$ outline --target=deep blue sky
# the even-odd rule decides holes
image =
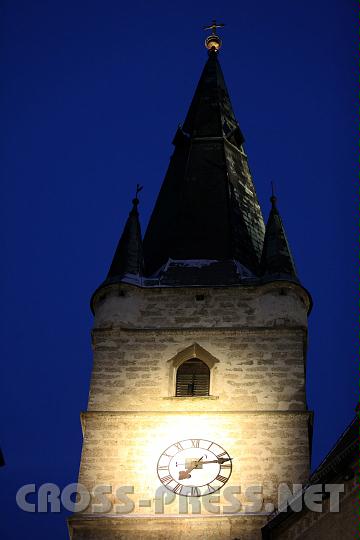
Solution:
[[[144,230],[171,155],[171,141],[178,124],[183,121],[206,57],[202,27],[214,17],[226,23],[220,59],[237,117],[246,138],[246,148],[263,212],[267,218],[270,180],[276,183],[280,208],[301,279],[314,298],[314,308],[309,320],[308,401],[315,414],[313,466],[319,462],[354,415],[357,372],[355,316],[356,138],[356,11],[351,0],[282,0],[184,1],[176,3],[167,1],[69,0],[2,0],[0,8],[1,62],[1,253],[2,319],[1,323],[0,440],[8,466],[0,470],[0,537],[4,540],[30,538],[59,540],[66,538],[64,515],[26,514],[16,510],[15,493],[25,483],[55,482],[62,486],[76,480],[81,448],[80,411],[86,409],[91,365],[90,333],[92,318],[89,308],[89,296],[105,276],[125,220],[137,181],[144,185],[141,204],[142,222]]]

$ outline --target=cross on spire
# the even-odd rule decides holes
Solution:
[[[219,28],[223,28],[225,25],[222,23],[220,23],[218,24],[215,19],[214,19],[211,24],[212,25],[206,26],[205,25],[204,30],[212,30],[212,35],[216,35],[216,29]]]
[[[205,46],[208,50],[209,51],[215,51],[215,52],[219,50],[222,44],[221,40],[219,36],[217,36],[216,31],[217,28],[223,28],[225,25],[222,23],[217,23],[215,19],[214,19],[210,25],[204,27],[204,30],[211,30],[211,34],[205,39]]]

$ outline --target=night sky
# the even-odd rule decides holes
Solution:
[[[2,0],[0,7],[1,67],[1,257],[2,318],[1,327],[1,403],[0,442],[7,464],[0,471],[0,536],[2,540],[28,538],[60,540],[66,538],[65,514],[27,514],[16,508],[15,493],[22,484],[52,482],[62,487],[77,480],[81,446],[80,412],[86,409],[92,358],[90,342],[91,317],[89,297],[105,276],[130,206],[137,181],[143,185],[140,209],[144,231],[172,152],[171,142],[179,123],[183,121],[206,58],[203,26],[216,17],[225,24],[220,60],[236,115],[246,139],[245,147],[265,219],[269,211],[270,182],[275,181],[279,207],[302,283],[311,293],[315,304],[309,320],[309,346],[307,375],[308,405],[315,413],[313,467],[319,463],[353,416],[357,398],[356,314],[356,123],[356,11],[351,0],[282,0],[184,1],[177,3],[161,1],[77,0]]]

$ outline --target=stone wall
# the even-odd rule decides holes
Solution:
[[[202,330],[184,329],[166,329],[141,331],[124,329],[101,330],[94,332],[94,360],[88,410],[144,410],[175,411],[181,408],[188,411],[205,410],[302,410],[306,409],[305,394],[304,351],[305,330],[298,327],[275,327],[270,329],[263,328]],[[176,354],[196,343],[218,360],[211,369],[211,397],[198,399],[175,398],[175,369],[172,360]]]
[[[83,418],[84,426],[84,443],[79,481],[91,490],[94,485],[109,482],[113,485],[134,485],[134,500],[154,498],[154,492],[160,484],[156,470],[157,461],[162,452],[174,442],[185,439],[198,438],[214,441],[224,447],[233,458],[233,469],[228,485],[241,486],[243,491],[248,485],[263,485],[265,500],[277,504],[276,489],[279,482],[302,483],[308,476],[308,465],[309,457],[307,441],[307,413],[199,413],[185,414],[180,411],[176,413],[85,413]],[[178,514],[179,510],[176,502],[168,507],[168,512]],[[140,508],[135,508],[134,512],[141,512]]]
[[[152,328],[223,327],[223,328],[286,325],[307,327],[307,314],[309,307],[309,299],[303,288],[293,283],[277,282],[258,286],[249,286],[206,288],[189,287],[185,288],[144,288],[123,284],[112,285],[104,288],[94,298],[95,319],[94,328],[118,326],[122,328]]]
[[[134,503],[130,517],[162,517],[155,513],[156,489],[161,485],[157,475],[157,461],[161,453],[173,442],[187,438],[202,438],[215,441],[224,447],[233,458],[232,474],[225,487],[235,487],[239,493],[235,495],[241,505],[234,516],[229,500],[224,491],[213,495],[214,501],[219,507],[218,518],[230,513],[225,523],[237,521],[239,538],[260,539],[260,528],[264,524],[265,516],[277,505],[277,485],[281,482],[304,483],[308,475],[309,455],[307,441],[307,428],[308,414],[304,412],[294,413],[231,413],[227,412],[211,413],[138,413],[132,412],[124,413],[88,412],[83,415],[84,442],[79,481],[91,492],[96,485],[111,484],[115,493],[117,486],[134,486],[134,493],[129,496]],[[195,507],[189,505],[187,514],[182,516],[192,518],[192,527],[204,526],[203,518],[215,518],[199,498]],[[175,526],[182,534],[181,538],[191,538],[184,534],[180,519],[185,507],[179,505],[180,498],[176,496],[174,501],[164,506],[164,517],[177,518]],[[261,508],[254,508],[244,491],[250,486],[262,486]],[[206,532],[208,538],[231,539],[225,529],[217,530],[216,521],[211,521],[212,529]],[[92,535],[92,522],[86,522],[89,529],[86,534],[81,519],[85,516],[75,515],[74,522],[79,522],[85,538],[98,538]],[[108,513],[102,526],[108,527],[107,520],[116,517],[114,523],[121,517],[121,508]],[[174,538],[172,530],[165,532],[159,538]],[[150,506],[143,509],[142,502],[150,501]],[[94,511],[90,506],[84,513],[90,514]],[[197,519],[191,512],[201,512]],[[256,509],[257,515],[247,515]],[[129,534],[121,538],[134,538]],[[91,502],[98,502],[95,496]],[[239,513],[246,512],[240,518]],[[144,534],[143,538],[152,538]]]
[[[88,409],[83,415],[84,439],[79,480],[90,492],[99,484],[134,486],[134,510],[122,519],[117,515],[97,516],[91,507],[71,520],[74,539],[138,538],[151,539],[149,519],[160,520],[155,514],[155,493],[160,484],[156,469],[158,457],[171,444],[182,439],[199,438],[214,441],[223,447],[233,458],[233,470],[227,486],[240,487],[241,512],[247,506],[247,515],[224,517],[224,507],[229,504],[222,493],[219,500],[221,511],[217,517],[201,506],[201,516],[183,516],[179,504],[180,497],[165,507],[165,518],[171,520],[160,528],[156,538],[205,538],[229,540],[238,536],[244,540],[260,539],[260,529],[266,516],[277,502],[277,486],[279,482],[303,483],[309,473],[308,414],[305,395],[305,365],[308,299],[301,287],[284,283],[256,287],[165,289],[143,289],[127,285],[115,285],[100,291],[95,299],[95,320],[93,334],[94,361]],[[174,395],[176,371],[181,354],[186,358],[187,348],[209,365],[211,372],[210,396],[179,398]],[[252,517],[244,491],[249,485],[263,486],[262,510]],[[142,504],[143,499],[151,502],[145,510]],[[130,529],[127,519],[133,519]]]
[[[94,362],[89,403],[89,410],[177,410],[180,405],[185,410],[301,410],[306,409],[305,392],[306,304],[302,289],[292,284],[280,286],[275,284],[271,286],[246,288],[170,289],[144,289],[123,285],[110,287],[103,300],[96,302],[96,314],[93,334]],[[173,400],[175,375],[172,358],[195,342],[218,360],[211,368],[211,398],[195,402],[189,399]]]
[[[192,517],[170,518],[124,518],[120,520],[109,518],[97,518],[71,519],[69,525],[71,537],[77,540],[172,540],[222,540],[226,539],[233,540],[261,540],[260,529],[264,522],[263,516],[211,517],[207,516],[200,519]]]

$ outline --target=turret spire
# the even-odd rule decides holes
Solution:
[[[139,218],[138,208],[139,200],[138,196],[143,187],[137,184],[135,197],[132,202],[133,206],[130,212],[121,237],[114,255],[112,263],[108,273],[107,280],[122,279],[126,274],[140,276],[143,274],[143,254],[141,228]]]
[[[270,200],[272,206],[270,212],[266,227],[261,263],[262,273],[266,278],[277,279],[289,279],[298,281],[296,270],[294,262],[287,239],[283,223],[277,207],[277,199],[274,192],[274,184],[271,182],[272,192]]]

